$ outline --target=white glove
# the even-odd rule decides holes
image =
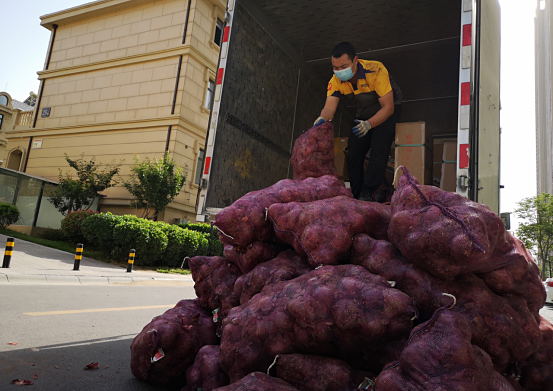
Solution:
[[[365,121],[355,119],[357,120],[353,121],[359,124],[352,129],[354,134],[359,138],[361,138],[365,136],[372,128],[372,124],[367,120]]]
[[[315,121],[313,125],[314,127],[324,124],[326,122],[325,118],[321,117],[318,117],[316,121]]]

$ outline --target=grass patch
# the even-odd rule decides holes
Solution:
[[[74,254],[76,249],[76,245],[63,241],[56,241],[30,236],[19,232],[6,229],[0,229],[1,234],[48,247]],[[84,247],[83,256],[105,262],[112,263],[111,259],[105,256],[102,252],[97,250],[90,246],[85,245]],[[15,251],[17,251],[17,243],[15,243]]]
[[[190,275],[191,273],[191,271],[187,269],[172,269],[162,268],[158,268],[156,272],[168,274],[173,274]]]

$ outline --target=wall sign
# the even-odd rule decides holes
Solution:
[[[45,107],[47,108],[43,108],[41,112],[41,118],[49,117],[50,116],[51,108],[49,107]]]
[[[42,147],[43,139],[34,139],[32,145],[32,149],[41,149]]]

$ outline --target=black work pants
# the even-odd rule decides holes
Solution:
[[[380,185],[385,175],[390,150],[395,137],[396,124],[401,116],[402,106],[396,104],[394,114],[382,124],[372,129],[364,137],[359,138],[351,132],[348,139],[348,152],[347,156],[348,164],[348,169],[352,192],[355,198],[358,198],[361,192],[366,192],[373,193]],[[370,156],[366,174],[364,174],[364,160],[370,149]]]

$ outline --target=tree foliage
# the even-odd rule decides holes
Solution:
[[[541,271],[542,279],[546,279],[546,271],[551,272],[551,266],[553,247],[553,195],[544,193],[537,196],[524,199],[518,203],[518,207],[515,211],[515,215],[524,222],[520,224],[516,234],[523,242],[527,248],[537,255],[539,265]]]
[[[76,171],[76,179],[68,172],[64,174],[60,168],[59,173],[59,185],[47,195],[50,201],[54,206],[58,210],[65,216],[70,212],[78,210],[89,209],[92,205],[98,193],[116,185],[117,181],[113,178],[119,173],[121,164],[109,164],[105,165],[97,163],[94,157],[89,161],[84,161],[84,153],[80,159],[74,160],[65,155],[65,159],[71,168]]]
[[[122,184],[131,194],[134,198],[130,205],[141,211],[141,218],[155,219],[159,213],[165,210],[166,206],[173,201],[182,189],[185,183],[187,174],[187,166],[182,168],[166,153],[162,159],[146,160],[141,162],[138,156],[135,156],[135,162],[129,180]]]

